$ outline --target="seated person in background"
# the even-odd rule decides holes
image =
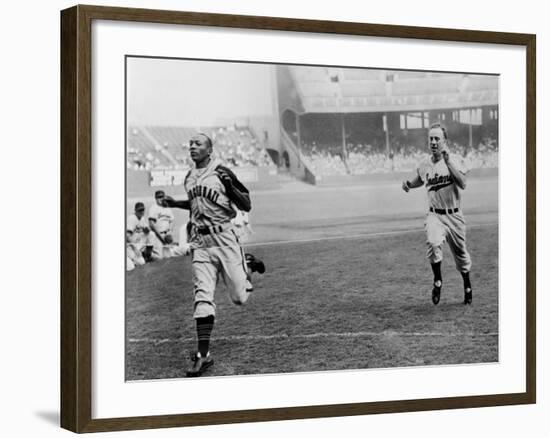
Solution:
[[[126,236],[126,244],[127,264],[126,268],[128,271],[133,270],[136,265],[143,265],[150,256],[152,248],[149,237],[150,231],[148,224],[144,216],[145,210],[145,205],[141,202],[137,202],[134,209],[134,213],[127,217]]]
[[[166,206],[165,195],[164,191],[159,190],[155,192],[155,203],[150,206],[148,216],[152,247],[152,252],[151,256],[153,260],[172,257],[172,245],[173,241],[172,230],[174,219],[174,215],[171,209]]]

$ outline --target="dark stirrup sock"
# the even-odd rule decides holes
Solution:
[[[469,272],[461,272],[461,273],[463,280],[464,285],[464,289],[471,289],[471,284],[469,274]]]
[[[211,334],[214,324],[214,317],[215,316],[211,315],[206,317],[196,319],[196,327],[198,342],[198,350],[201,356],[202,357],[206,357],[209,351],[209,346]]]
[[[441,262],[436,262],[438,263],[432,263],[431,266],[434,276],[434,283],[438,281],[441,281],[442,283],[441,266]]]

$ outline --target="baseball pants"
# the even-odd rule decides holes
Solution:
[[[150,233],[145,234],[135,234],[131,237],[130,241],[127,245],[126,250],[127,259],[133,263],[127,263],[127,270],[132,270],[134,266],[144,265],[145,261],[143,253],[147,245],[151,245]]]
[[[431,264],[441,262],[443,258],[443,243],[447,241],[455,262],[457,270],[463,273],[469,272],[471,268],[471,259],[466,247],[466,226],[464,218],[461,212],[449,214],[440,214],[433,212],[428,213],[425,226],[427,235],[427,257]]]
[[[155,260],[172,257],[173,255],[170,245],[166,245],[160,241],[154,232],[150,232],[150,242],[153,247],[152,254],[152,258]],[[158,233],[164,238],[170,232],[167,230]]]
[[[134,266],[139,265],[144,265],[145,261],[142,252],[143,246],[140,247],[139,245],[131,244],[127,244],[126,251],[127,259],[128,259],[133,262]]]
[[[250,294],[247,290],[247,267],[243,250],[233,229],[231,228],[220,233],[198,236],[201,246],[192,250],[192,265],[194,289],[194,318],[202,318],[215,314],[215,290],[220,278],[226,286],[231,300],[238,305],[244,304],[248,299]]]

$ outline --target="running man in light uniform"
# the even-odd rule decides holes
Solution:
[[[472,304],[472,288],[470,280],[471,259],[466,246],[466,224],[461,209],[461,190],[465,190],[467,169],[459,156],[450,154],[447,145],[447,132],[443,124],[437,123],[431,126],[429,130],[429,145],[432,157],[421,162],[413,179],[402,182],[402,188],[406,193],[411,189],[425,185],[429,202],[429,209],[425,225],[427,237],[427,254],[434,276],[434,280],[432,292],[432,301],[436,306],[440,300],[442,285],[441,263],[443,256],[442,245],[447,241],[454,259],[457,270],[461,273],[463,279],[464,293],[464,304]]]

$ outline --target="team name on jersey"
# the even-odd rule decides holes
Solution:
[[[190,201],[194,200],[195,198],[200,197],[206,198],[212,202],[216,203],[220,195],[220,193],[213,189],[205,186],[197,185],[191,189],[188,193],[188,197]]]
[[[426,181],[427,181],[426,185],[429,191],[437,191],[452,184],[453,182],[450,174],[446,175],[439,175],[437,172],[433,177],[429,178],[429,173],[426,173]]]

